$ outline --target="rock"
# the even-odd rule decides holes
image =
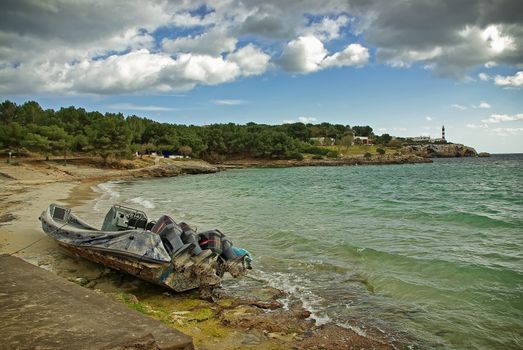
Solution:
[[[184,174],[201,174],[214,173],[220,170],[216,167],[203,161],[186,161],[182,162],[174,162],[166,164],[162,164],[138,169],[134,169],[129,172],[130,175],[134,177],[172,177]]]
[[[462,144],[450,144],[435,144],[413,145],[406,146],[402,148],[402,152],[411,154],[427,158],[436,158],[443,157],[441,158],[462,157],[474,157],[478,155],[474,148],[462,145]]]
[[[480,152],[478,155],[478,157],[490,157],[490,153],[486,152]]]

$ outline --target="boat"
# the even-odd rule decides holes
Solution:
[[[186,223],[177,223],[170,216],[162,215],[157,221],[149,221],[145,212],[120,205],[113,205],[105,217],[101,229],[92,226],[71,212],[69,208],[51,203],[39,218],[44,232],[52,238],[66,251],[89,260],[178,292],[199,289],[202,297],[208,298],[220,286],[225,273],[238,277],[245,275],[251,267],[252,259],[249,252],[241,248],[234,247],[231,241],[218,229],[197,233]]]

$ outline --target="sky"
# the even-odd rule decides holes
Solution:
[[[38,101],[43,108],[57,109],[73,105],[93,111],[133,114],[163,122],[200,125],[229,122],[279,124],[291,122],[317,123],[326,122],[348,125],[371,125],[376,134],[388,133],[395,136],[441,136],[441,126],[445,125],[447,140],[492,153],[523,153],[523,0],[340,0],[260,1],[248,0],[184,1],[102,0],[98,1],[28,0],[3,0],[0,15],[0,99],[22,103],[29,100]]]

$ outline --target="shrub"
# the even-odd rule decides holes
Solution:
[[[313,159],[317,160],[322,159],[323,159],[323,156],[319,155],[313,155],[312,158]]]
[[[290,160],[291,159],[299,160],[300,161],[304,159],[303,155],[301,153],[297,152],[292,152],[289,156]]]
[[[303,153],[313,154],[318,155],[322,155],[324,156],[328,154],[329,153],[329,149],[325,148],[308,145],[304,145],[301,149],[300,151]]]
[[[364,156],[366,159],[370,159],[372,156],[372,154],[368,152],[367,151],[364,155]]]
[[[376,152],[381,155],[385,154],[385,150],[382,148],[378,148],[377,147]]]
[[[325,155],[329,158],[337,158],[339,154],[339,152],[335,150],[331,150]]]

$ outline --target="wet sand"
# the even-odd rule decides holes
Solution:
[[[17,166],[1,162],[0,167],[0,253],[12,254],[87,288],[106,294],[134,309],[193,336],[196,349],[358,349],[363,348],[388,349],[393,347],[380,339],[372,339],[358,335],[354,331],[331,324],[316,327],[313,320],[308,318],[309,314],[301,305],[293,305],[289,308],[282,308],[278,301],[282,296],[281,291],[265,287],[254,290],[251,297],[225,297],[216,303],[199,300],[197,292],[179,293],[170,292],[148,283],[79,258],[66,255],[41,229],[38,217],[50,203],[55,202],[74,208],[85,207],[86,203],[96,198],[98,194],[92,191],[92,186],[109,179],[129,178],[129,171],[102,169],[84,164],[63,166],[55,162],[23,162]],[[173,174],[172,169],[167,173],[162,169],[155,168],[141,173],[145,176],[168,176]]]

